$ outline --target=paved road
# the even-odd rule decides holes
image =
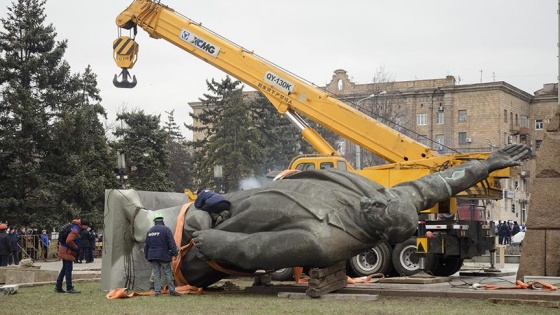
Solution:
[[[74,271],[86,272],[89,271],[100,271],[102,266],[102,258],[97,258],[91,263],[74,263]],[[42,261],[38,261],[33,264],[36,266],[40,266],[42,270],[52,270],[59,271],[63,264],[59,261],[50,261],[46,262]],[[483,270],[489,267],[489,264],[481,263],[468,263],[466,262],[461,272],[470,271]],[[496,265],[496,269],[497,268],[506,273],[516,273],[518,269],[518,264],[505,264],[503,269]],[[505,276],[504,278],[515,281],[515,276]],[[460,274],[456,274],[457,277]]]
[[[496,267],[502,271],[504,275],[488,276],[484,275],[474,276],[462,276],[467,272],[481,272],[488,268],[488,264],[467,262],[459,273],[452,276],[449,281],[437,283],[425,284],[393,283],[373,283],[349,285],[338,292],[343,293],[359,293],[400,296],[430,296],[464,298],[486,298],[560,301],[560,291],[535,290],[531,289],[510,289],[488,290],[481,288],[474,289],[472,284],[481,284],[511,287],[515,282],[518,264],[505,264],[503,268]],[[291,292],[305,292],[307,285],[290,282],[274,282],[274,286],[248,287],[245,291],[260,294],[275,294],[286,291]],[[74,264],[74,273],[101,273],[101,259],[96,259],[93,263]],[[62,262],[58,261],[43,262],[41,261],[34,264],[44,270],[60,270]],[[552,283],[558,287],[560,281],[556,277]]]
[[[97,258],[91,263],[75,263],[74,266],[73,271],[78,272],[99,271],[101,270],[102,262],[101,258]],[[42,270],[52,270],[59,271],[62,266],[62,261],[48,261],[46,262],[42,261],[38,261],[34,262],[34,266],[40,266]]]

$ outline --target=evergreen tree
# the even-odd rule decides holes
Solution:
[[[104,190],[108,188],[117,188],[117,182],[113,172],[114,160],[110,154],[103,126],[98,116],[106,117],[105,109],[99,104],[101,100],[97,86],[96,76],[88,65],[84,74],[77,77],[75,81],[82,90],[74,94],[74,98],[68,101],[68,108],[63,112],[59,121],[53,126],[52,135],[53,141],[50,152],[44,159],[44,163],[50,174],[50,181],[45,184],[44,191],[50,191],[54,201],[57,205],[56,212],[63,213],[66,218],[86,216],[91,220],[101,223],[104,205]],[[76,213],[75,209],[80,209],[80,213]]]
[[[303,138],[300,130],[293,125],[289,120],[282,116],[264,95],[259,93],[257,98],[253,99],[250,107],[257,112],[256,125],[261,135],[261,141],[260,146],[265,149],[265,158],[261,173],[265,175],[270,171],[276,171],[286,169],[293,158],[301,154],[314,154],[318,152],[306,141]],[[314,122],[307,120],[308,125],[337,150],[340,137],[323,127]]]
[[[65,143],[70,136],[62,131],[77,132],[81,128],[96,128],[97,114],[103,112],[99,105],[85,106],[82,96],[96,97],[96,84],[91,70],[83,76],[71,74],[69,65],[63,58],[67,45],[66,40],[56,42],[56,34],[53,25],[45,25],[44,0],[19,0],[8,7],[7,17],[0,20],[4,30],[0,32],[0,166],[2,170],[0,177],[0,217],[19,224],[42,226],[58,226],[59,222],[69,220],[75,215],[88,214],[96,205],[102,208],[103,194],[92,196],[99,193],[98,179],[91,179],[86,168],[99,167],[106,168],[105,160],[93,162],[94,157],[84,158],[79,153],[90,154],[96,149],[66,152],[71,147]],[[71,179],[70,172],[83,172],[82,176],[90,181],[72,188],[79,180],[75,178],[69,182],[58,182]],[[100,150],[104,150],[97,133],[93,132],[88,137],[94,136],[90,143]],[[105,170],[90,170],[101,174]],[[107,150],[97,153],[101,155],[107,154]]]
[[[167,149],[169,150],[170,156],[169,179],[173,183],[174,191],[178,192],[182,192],[187,188],[192,190],[196,189],[193,183],[192,157],[191,150],[186,140],[183,136],[178,125],[175,123],[174,114],[174,110],[168,113],[167,111],[168,118],[164,128],[168,134],[167,145]]]
[[[301,132],[279,113],[269,101],[259,92],[243,94],[239,81],[233,81],[228,77],[220,83],[213,81],[207,83],[210,94],[205,94],[201,101],[206,107],[199,115],[191,114],[192,119],[200,124],[186,127],[205,136],[191,143],[194,147],[193,162],[196,166],[195,181],[201,187],[213,187],[218,190],[218,185],[214,181],[214,165],[223,165],[224,181],[228,190],[237,189],[239,181],[247,177],[264,177],[268,172],[282,170],[287,168],[291,159],[300,154],[316,153],[314,149],[301,137]],[[338,136],[313,122],[310,126],[322,134],[329,143],[333,143],[338,140]]]
[[[296,156],[305,152],[314,152],[308,143],[303,140],[299,131],[289,120],[282,116],[263,94],[258,93],[258,97],[254,98],[251,102],[250,108],[255,110],[257,117],[255,121],[255,125],[260,134],[260,141],[259,146],[265,150],[265,158],[260,170],[260,175],[265,175],[270,171],[279,171],[287,168],[291,160]]]
[[[215,166],[221,165],[223,169],[223,178],[220,186],[214,189],[229,191],[237,190],[241,179],[254,175],[259,172],[264,159],[264,151],[260,144],[259,131],[254,126],[255,114],[250,107],[250,103],[243,99],[242,88],[239,81],[234,81],[228,76],[219,83],[214,80],[207,83],[209,94],[205,94],[201,101],[208,107],[200,115],[191,114],[192,118],[201,122],[202,127],[188,126],[192,130],[200,131],[207,136],[202,140],[197,140],[192,143],[195,149],[195,176],[200,187],[209,187],[216,186],[213,180]]]
[[[133,189],[140,190],[167,192],[173,191],[173,185],[169,178],[168,174],[170,167],[169,153],[167,146],[168,132],[160,126],[160,116],[150,115],[146,115],[143,110],[136,112],[131,112],[121,113],[117,115],[117,121],[121,120],[124,123],[123,127],[117,128],[114,134],[119,140],[113,144],[115,151],[124,153],[128,172],[128,183]]]

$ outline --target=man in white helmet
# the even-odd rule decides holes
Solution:
[[[144,250],[145,258],[152,264],[152,273],[154,277],[154,286],[155,296],[160,296],[162,288],[161,283],[161,271],[162,269],[166,278],[171,296],[179,296],[180,294],[175,290],[173,273],[170,264],[172,256],[178,256],[178,251],[173,234],[169,227],[165,226],[163,216],[161,213],[157,213],[154,217],[154,225],[147,232]]]

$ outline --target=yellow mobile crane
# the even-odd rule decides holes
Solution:
[[[138,26],[155,39],[161,38],[232,76],[264,94],[276,109],[294,123],[301,131],[302,137],[313,146],[319,154],[295,159],[289,166],[293,169],[301,169],[313,164],[316,169],[323,163],[358,173],[387,187],[406,181],[410,181],[431,173],[475,159],[485,159],[489,153],[478,153],[443,155],[373,119],[332,96],[327,92],[310,84],[236,44],[235,44],[155,0],[136,0],[115,18],[118,28],[136,31]],[[353,271],[359,274],[386,272],[393,267],[397,274],[411,275],[421,268],[436,275],[448,276],[459,270],[465,258],[471,258],[495,250],[494,226],[483,221],[421,220],[416,237],[400,244],[384,244],[352,259],[351,266]],[[303,116],[387,160],[388,164],[356,170],[349,166],[332,146],[304,121]],[[117,87],[132,88],[137,84],[134,76],[131,82],[128,70],[135,65],[139,46],[130,36],[120,36],[113,43],[115,61],[123,71],[112,80]],[[509,169],[491,174],[488,179],[460,194],[458,198],[479,199],[499,199],[503,197],[499,179],[509,177]],[[423,212],[427,214],[454,214],[458,210],[455,198]],[[369,269],[372,253],[375,265],[382,269]]]

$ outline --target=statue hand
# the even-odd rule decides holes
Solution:
[[[514,166],[521,165],[521,160],[527,157],[530,151],[526,145],[522,144],[512,144],[498,150],[494,152],[485,160],[485,164],[487,164],[489,173],[494,171],[505,168]]]

